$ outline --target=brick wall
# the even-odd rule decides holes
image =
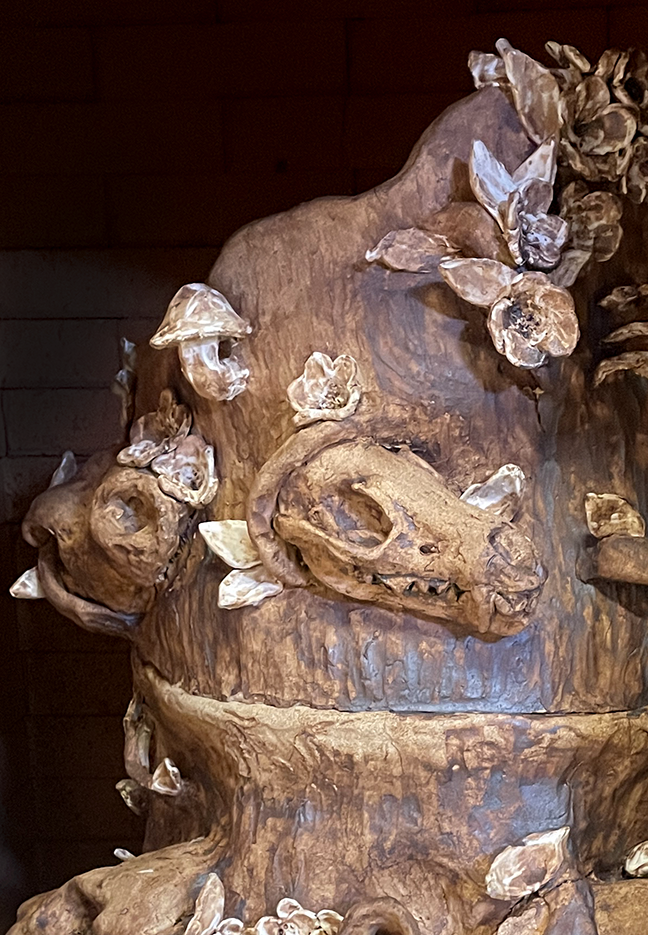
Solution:
[[[490,49],[500,35],[542,59],[544,39],[571,42],[592,56],[611,44],[648,46],[648,9],[644,3],[540,0],[91,0],[5,0],[0,11],[0,383],[0,507],[2,644],[0,690],[0,869],[1,929],[21,896],[57,885],[73,873],[111,861],[114,846],[138,848],[142,830],[112,788],[122,775],[120,718],[129,698],[128,656],[124,645],[82,633],[42,602],[11,602],[5,589],[35,558],[19,536],[19,522],[32,496],[46,485],[62,451],[69,446],[81,457],[117,439],[117,403],[108,389],[117,364],[117,336],[144,339],[153,329],[174,290],[184,282],[204,278],[222,242],[243,223],[323,194],[355,194],[392,175],[402,165],[419,134],[443,108],[472,89],[465,58],[472,48]]]

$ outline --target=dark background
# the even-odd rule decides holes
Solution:
[[[113,788],[123,775],[121,718],[131,694],[126,644],[88,635],[54,613],[45,602],[12,601],[5,590],[34,560],[33,551],[20,541],[19,523],[34,495],[46,486],[63,450],[71,447],[81,458],[119,438],[118,403],[108,387],[118,366],[118,335],[140,340],[151,334],[179,284],[204,279],[224,240],[245,222],[320,195],[359,193],[396,173],[421,132],[446,106],[473,89],[465,59],[472,48],[490,51],[500,35],[543,61],[545,39],[572,43],[592,57],[611,45],[648,47],[648,7],[645,3],[539,0],[156,0],[3,0],[0,12],[0,432],[0,931],[9,926],[18,901],[92,867],[112,863],[116,845],[139,851],[142,829]]]

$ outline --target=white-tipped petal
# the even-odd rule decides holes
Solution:
[[[636,877],[648,877],[648,841],[644,841],[634,847],[627,856],[624,867],[625,871],[631,876]]]
[[[123,862],[132,859],[135,855],[127,849],[118,847],[114,849],[113,853],[116,858]]]
[[[496,260],[476,258],[443,260],[438,266],[444,279],[453,290],[463,299],[469,303],[483,307],[489,307],[506,294],[514,283],[521,278],[521,274]]]
[[[501,223],[502,206],[506,204],[509,196],[516,188],[515,182],[502,163],[496,159],[481,140],[474,140],[472,147],[469,163],[470,184],[476,198],[498,223]]]
[[[40,581],[37,567],[34,567],[24,572],[13,584],[8,591],[12,597],[20,599],[41,599],[45,597]]]
[[[301,905],[297,900],[287,897],[285,897],[278,902],[276,909],[276,916],[280,919],[287,918],[292,912],[301,911],[303,907]]]
[[[513,181],[519,186],[534,179],[547,182],[553,185],[555,178],[557,166],[557,149],[555,139],[544,141],[513,173]]]
[[[524,493],[526,481],[525,475],[521,468],[517,465],[510,463],[503,466],[482,483],[470,485],[459,498],[467,503],[508,519],[512,519],[518,511],[521,499]]]
[[[434,271],[441,257],[458,252],[458,248],[443,235],[430,233],[416,228],[391,231],[382,238],[373,249],[366,250],[365,257],[368,262],[380,262],[391,270],[419,273]]]
[[[209,873],[201,889],[196,901],[194,914],[189,922],[185,931],[185,935],[212,935],[216,932],[223,915],[225,897],[223,884],[216,873]]]
[[[260,564],[260,560],[257,549],[249,535],[247,522],[243,520],[224,520],[220,521],[201,522],[198,527],[200,533],[212,552],[219,556],[226,564],[235,569],[248,569]]]
[[[568,859],[566,843],[570,830],[567,825],[557,830],[527,835],[520,846],[509,846],[496,856],[486,876],[486,888],[489,896],[495,899],[516,900],[535,892],[555,878]]]
[[[233,609],[248,606],[258,606],[263,600],[277,595],[283,591],[283,584],[268,574],[264,567],[260,565],[247,570],[240,570],[236,569],[228,574],[221,582],[219,587],[218,606],[225,609]]]
[[[149,785],[150,790],[163,795],[172,796],[176,796],[182,791],[183,781],[179,769],[170,758],[165,757],[155,770],[151,778]]]
[[[585,507],[588,528],[591,534],[598,538],[604,538],[611,535],[620,535],[641,538],[645,536],[645,523],[643,518],[634,507],[623,498],[613,493],[597,493],[591,492],[586,494],[585,501]]]
[[[49,486],[51,489],[70,480],[77,474],[77,465],[74,453],[70,450],[66,450],[63,454],[60,462],[53,474]]]
[[[262,916],[257,922],[254,927],[255,935],[278,935],[280,924],[280,920],[272,916]]]
[[[220,935],[242,935],[245,928],[244,924],[241,920],[231,917],[222,920],[218,925],[216,931]]]
[[[318,911],[317,916],[319,927],[324,933],[324,935],[337,935],[344,917],[332,909],[325,909]]]

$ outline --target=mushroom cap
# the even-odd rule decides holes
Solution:
[[[192,341],[227,338],[242,338],[251,331],[251,326],[237,314],[228,301],[221,293],[202,283],[191,283],[181,287],[172,299],[160,327],[150,340],[151,346],[157,349]]]

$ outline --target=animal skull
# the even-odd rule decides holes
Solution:
[[[459,632],[470,632],[489,640],[520,631],[534,608],[546,575],[529,540],[512,525],[459,499],[431,466],[405,448],[393,451],[367,439],[328,447],[290,475],[281,490],[273,526],[285,541],[298,547],[308,568],[322,584],[350,598],[375,602],[393,609],[402,609],[422,618],[439,620]]]

